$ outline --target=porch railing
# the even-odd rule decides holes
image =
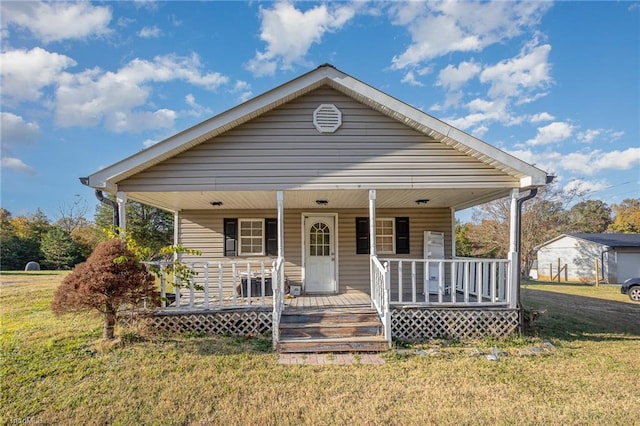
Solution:
[[[391,346],[391,325],[390,302],[390,276],[387,261],[383,265],[376,256],[371,256],[371,272],[370,276],[371,284],[371,298],[373,306],[377,311],[383,325],[384,337]]]
[[[285,278],[284,273],[284,258],[280,257],[273,263],[272,277],[273,277],[272,283],[273,301],[272,324],[272,340],[274,351],[277,347],[277,343],[279,340],[279,325],[281,316],[284,309]]]
[[[380,259],[386,264],[391,283],[390,295],[392,304],[454,305],[501,305],[508,304],[511,299],[511,285],[509,277],[509,260],[503,259],[472,259],[466,258],[444,259],[390,259]]]
[[[215,261],[211,262],[183,262],[193,273],[188,282],[182,282],[169,272],[165,272],[166,266],[170,268],[173,262],[145,262],[146,265],[158,271],[160,284],[160,307],[168,309],[196,309],[227,308],[253,306],[268,307],[272,304],[267,298],[272,295],[273,282],[275,275],[273,265],[268,265],[268,261]],[[171,286],[173,290],[169,291]]]

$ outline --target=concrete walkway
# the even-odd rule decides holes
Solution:
[[[278,363],[283,364],[290,365],[294,364],[299,365],[343,365],[360,364],[381,365],[385,363],[383,358],[378,354],[353,354],[349,353],[343,354],[321,354],[311,353],[307,354],[293,353],[285,353],[279,355]]]

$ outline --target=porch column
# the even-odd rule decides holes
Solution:
[[[174,214],[174,229],[173,244],[177,246],[180,242],[180,218],[179,211],[175,211]]]
[[[116,194],[116,198],[118,206],[119,221],[118,226],[123,234],[126,233],[126,208],[127,196],[125,192],[119,191]]]
[[[277,243],[278,257],[283,259],[284,255],[284,219],[283,206],[284,196],[283,191],[277,191]]]
[[[370,228],[369,232],[370,236],[370,256],[377,256],[376,241],[376,208],[375,204],[376,198],[376,190],[372,188],[369,192],[369,224]]]
[[[519,268],[519,255],[518,251],[519,229],[518,225],[519,221],[518,214],[519,216],[518,202],[517,204],[519,191],[516,189],[512,189],[510,197],[510,238],[508,259],[510,263],[509,288],[509,307],[514,309],[517,308],[517,288],[519,280],[518,274]]]

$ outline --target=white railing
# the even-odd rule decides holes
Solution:
[[[371,297],[373,306],[377,311],[383,324],[384,336],[391,347],[391,325],[390,302],[390,276],[387,262],[383,265],[376,256],[371,256],[370,266],[371,270],[370,278],[371,282]]]
[[[183,262],[193,273],[188,282],[182,282],[169,272],[165,272],[166,268],[171,266],[174,262],[144,262],[149,267],[159,272],[161,307],[167,309],[204,309],[255,306],[267,307],[271,304],[267,298],[272,296],[272,286],[273,268],[268,266],[267,261],[216,261],[212,262]],[[173,291],[169,293],[168,288],[171,283]]]
[[[272,334],[273,350],[277,349],[277,344],[279,340],[279,325],[281,316],[284,309],[285,278],[284,273],[284,258],[280,257],[273,263],[272,276],[273,278],[272,283],[273,301],[272,324]]]
[[[380,259],[388,265],[387,271],[390,275],[391,287],[391,304],[449,305],[501,305],[508,304],[511,299],[511,285],[509,277],[509,260],[503,259],[470,259],[466,258],[444,259],[395,259]]]

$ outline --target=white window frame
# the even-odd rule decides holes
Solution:
[[[263,256],[265,252],[265,220],[260,218],[238,218],[238,256]],[[255,236],[243,237],[242,232],[242,224],[249,222],[259,222],[261,231],[260,239],[261,243],[261,248],[260,252],[254,252],[246,253],[242,251],[243,243],[243,238],[255,238]]]
[[[396,237],[395,222],[395,218],[386,218],[376,218],[376,242],[377,252],[380,254],[395,254],[396,250]],[[390,236],[387,234],[383,235],[378,232],[378,223],[383,221],[391,221],[391,226],[392,234],[391,232],[392,244],[392,251],[385,250],[381,250],[380,245],[377,239],[382,236]]]

